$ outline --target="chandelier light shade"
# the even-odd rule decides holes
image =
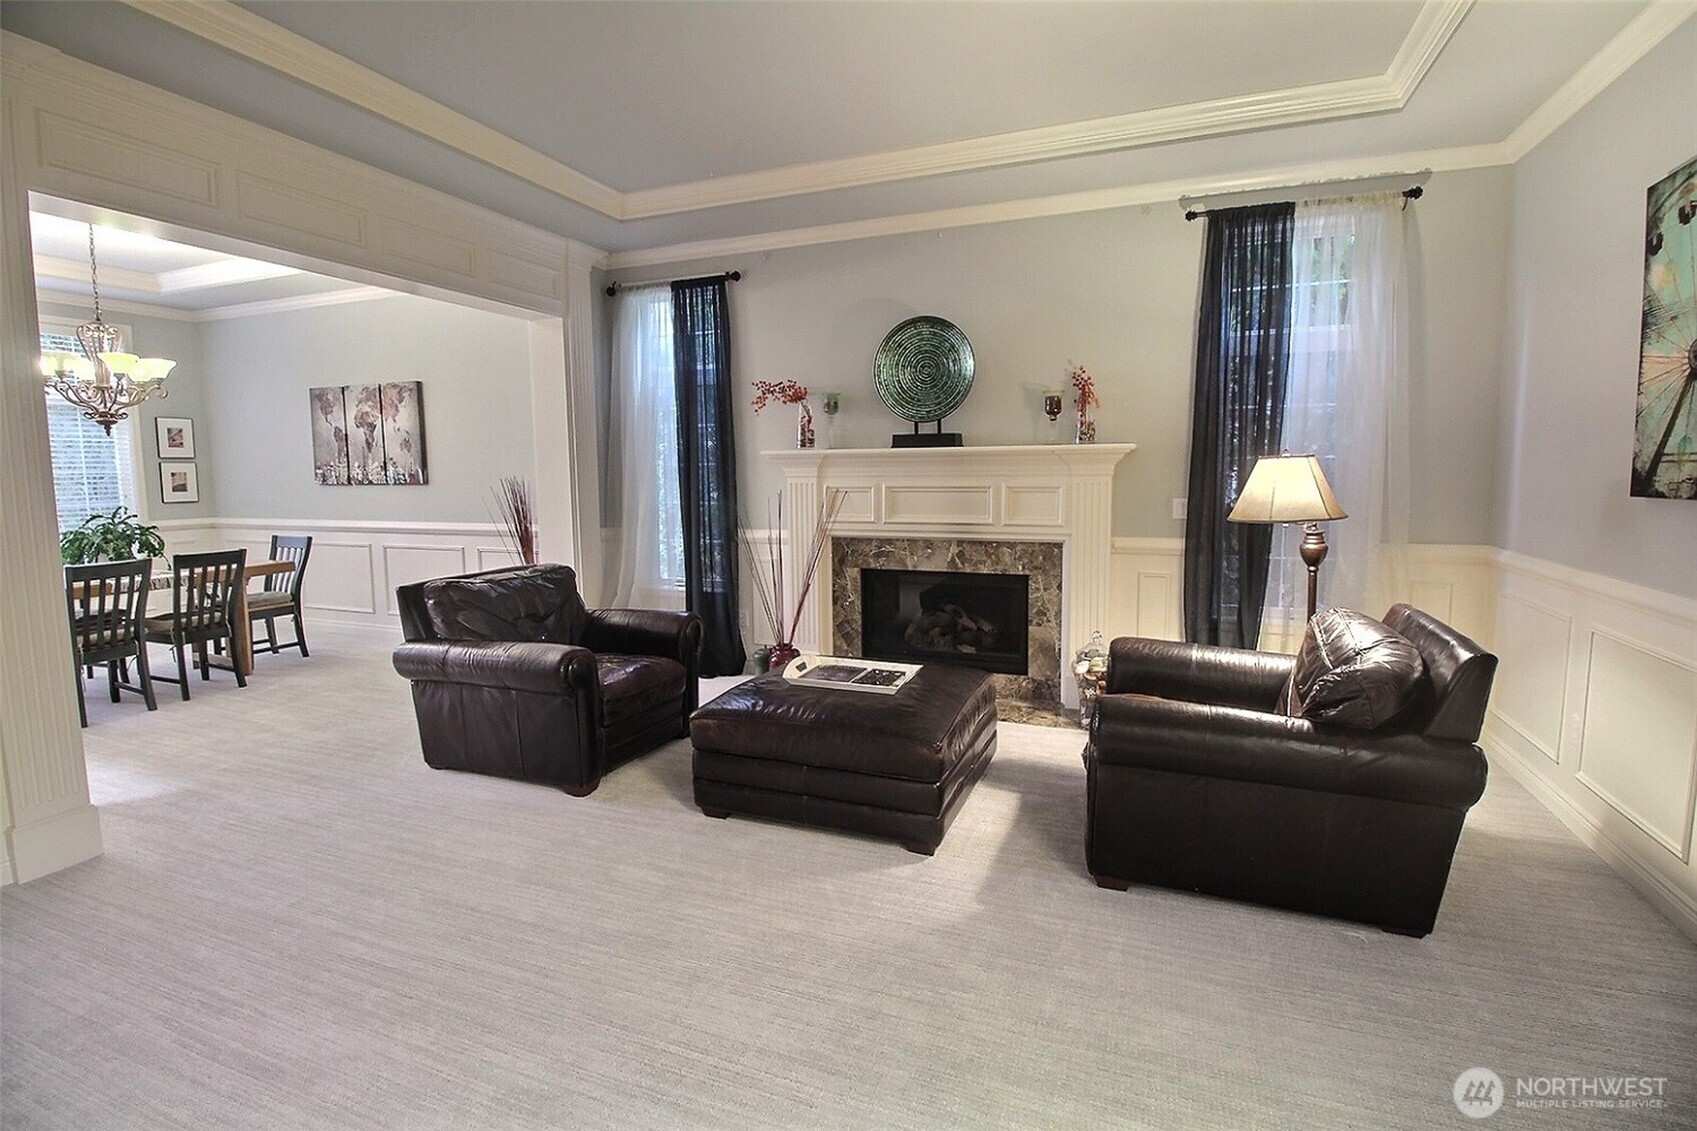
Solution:
[[[77,327],[75,334],[84,354],[48,353],[42,356],[41,366],[46,385],[97,423],[110,435],[114,424],[127,417],[130,410],[150,398],[167,396],[164,380],[177,362],[163,358],[145,358],[120,350],[120,331],[102,321],[93,225],[89,224],[89,249],[94,319]]]
[[[1316,455],[1286,455],[1258,459],[1227,519],[1233,522],[1266,523],[1302,522],[1305,528],[1299,554],[1307,568],[1307,616],[1310,621],[1316,612],[1318,571],[1329,550],[1318,523],[1349,517],[1339,504]]]

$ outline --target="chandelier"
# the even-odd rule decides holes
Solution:
[[[128,416],[128,411],[153,396],[163,397],[169,394],[162,382],[177,362],[163,358],[142,358],[119,350],[121,332],[102,321],[93,225],[89,224],[89,251],[94,311],[94,319],[77,327],[75,333],[84,354],[44,353],[41,363],[46,385],[70,403],[82,409],[84,416],[102,425],[108,436],[114,424]]]

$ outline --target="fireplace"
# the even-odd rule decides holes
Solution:
[[[832,653],[915,662],[969,663],[992,671],[1000,701],[1052,705],[1061,700],[1061,661],[1060,642],[1062,547],[1056,542],[954,538],[874,538],[835,535],[831,538],[829,599],[832,623]],[[980,658],[986,653],[960,651],[960,643],[983,650],[984,637],[969,639],[957,632],[946,654],[940,652],[947,635],[946,621],[926,625],[924,641],[934,649],[911,655],[882,650],[868,631],[891,618],[865,615],[864,603],[881,600],[905,603],[910,611],[953,604],[974,618],[964,631],[985,632],[976,622],[987,619],[994,628],[994,668]],[[894,597],[880,591],[879,574],[896,576]],[[957,588],[964,582],[984,589],[967,604]],[[905,642],[909,625],[900,625],[897,646],[914,647]],[[878,629],[887,644],[890,631],[886,625]]]
[[[783,449],[762,453],[784,471],[785,537],[790,548],[810,545],[821,508],[835,497],[839,509],[815,584],[804,602],[795,644],[803,649],[859,656],[862,632],[860,568],[903,568],[1029,575],[1028,674],[993,674],[1000,702],[1077,705],[1076,681],[1062,679],[1062,661],[1110,621],[1108,594],[1115,468],[1135,445],[1099,443],[918,449]],[[790,568],[790,581],[799,584],[799,567]]]
[[[999,574],[929,570],[862,568],[860,572],[863,657],[920,663],[936,661],[1018,676],[1028,675],[1029,579],[1026,574]]]

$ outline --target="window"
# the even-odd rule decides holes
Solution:
[[[1294,224],[1290,285],[1291,343],[1281,447],[1292,454],[1315,453],[1349,520],[1327,524],[1325,535],[1331,550],[1320,573],[1319,605],[1350,607],[1375,615],[1404,593],[1400,549],[1407,541],[1407,419],[1404,218],[1399,194],[1298,205]],[[1307,571],[1299,556],[1300,526],[1289,524],[1277,527],[1270,564],[1263,646],[1293,646],[1300,635],[1300,611],[1306,602]]]
[[[615,304],[611,375],[613,383],[608,436],[609,465],[617,479],[616,602],[637,607],[682,608],[685,571],[683,554],[672,296],[668,286],[650,286],[622,289]]]
[[[134,458],[134,429],[132,419],[118,423],[109,438],[102,427],[51,390],[45,392],[58,523],[61,531],[75,526],[91,514],[107,513],[120,506],[136,511],[139,507]],[[40,351],[84,354],[70,327],[54,326],[41,332]],[[127,327],[119,327],[125,341],[131,336]]]

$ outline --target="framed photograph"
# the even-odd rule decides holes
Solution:
[[[194,503],[199,501],[197,466],[192,462],[177,463],[162,463],[159,468],[163,503]]]
[[[159,459],[192,459],[196,456],[192,418],[157,417],[156,422],[157,447]]]

